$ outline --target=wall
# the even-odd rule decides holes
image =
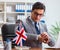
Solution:
[[[46,23],[48,27],[49,30],[51,27],[51,25],[53,25],[57,22],[55,21],[59,22],[60,20],[60,0],[56,1],[58,0],[44,0],[46,1],[43,0],[43,3],[45,3],[46,7],[45,17],[44,17],[46,21]]]

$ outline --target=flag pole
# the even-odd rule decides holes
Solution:
[[[22,47],[22,39],[20,43],[21,45],[20,49],[23,50]]]

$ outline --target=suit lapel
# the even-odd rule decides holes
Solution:
[[[39,23],[40,33],[44,32],[44,30],[41,23]]]
[[[38,34],[37,33],[35,29],[35,26],[33,25],[31,19],[30,21],[29,16],[26,21],[29,25],[29,27],[32,29],[30,29],[34,34]],[[44,32],[44,29],[41,22],[39,22],[39,27],[40,33]]]
[[[38,34],[37,33],[35,29],[35,26],[34,26],[29,18],[27,18],[28,21],[27,22],[29,25],[31,29],[31,30],[34,34]]]

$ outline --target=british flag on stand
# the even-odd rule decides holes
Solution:
[[[24,29],[24,28],[19,25],[16,30],[16,34],[17,36],[12,40],[15,41],[15,42],[18,46],[20,43],[21,48],[23,45],[22,41],[23,42],[22,40],[26,40],[27,38],[26,33]]]

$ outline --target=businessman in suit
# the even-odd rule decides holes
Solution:
[[[48,44],[50,46],[54,46],[55,42],[54,44],[54,41],[50,35],[47,30],[46,24],[40,21],[41,19],[44,15],[45,9],[45,5],[44,4],[40,2],[36,2],[35,4],[34,2],[32,9],[31,16],[27,17],[26,21],[23,21],[23,24],[27,35],[27,39],[25,43],[23,44],[30,47],[37,47],[42,48],[42,42]]]

